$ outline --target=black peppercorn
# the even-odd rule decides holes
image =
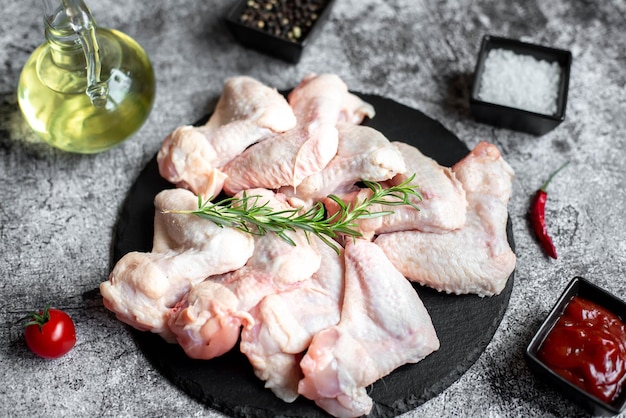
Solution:
[[[241,13],[239,19],[242,24],[294,42],[302,41],[306,36],[323,10],[329,2],[329,0],[248,0],[245,7]]]

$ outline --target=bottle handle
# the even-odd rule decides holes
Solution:
[[[89,9],[82,0],[62,0],[69,23],[79,39],[85,55],[87,68],[87,80],[88,84],[86,92],[94,106],[99,108],[106,106],[108,94],[108,83],[101,81],[101,63],[99,46],[96,35],[96,23]]]

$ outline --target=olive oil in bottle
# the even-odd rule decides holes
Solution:
[[[80,153],[94,153],[104,151],[120,143],[132,135],[143,125],[151,110],[155,94],[155,81],[152,66],[145,52],[137,42],[119,31],[97,27],[88,9],[81,0],[62,0],[61,5],[55,8],[50,0],[44,0],[46,42],[35,50],[23,68],[18,85],[18,103],[27,122],[36,133],[49,144],[66,151]]]

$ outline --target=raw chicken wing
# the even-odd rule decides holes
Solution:
[[[300,393],[334,416],[343,417],[356,417],[369,413],[372,407],[372,400],[367,394],[366,387],[403,364],[417,362],[439,348],[439,342],[430,317],[413,287],[389,261],[378,246],[366,240],[348,240],[345,250],[345,290],[340,322],[335,326],[325,329],[314,336],[313,340],[301,362],[304,377],[299,384]]]
[[[336,75],[325,74],[306,77],[290,94],[288,98],[297,120],[297,126],[291,130],[254,145],[224,167],[224,171],[227,175],[223,189],[229,194],[235,194],[246,189],[258,187],[277,189],[283,186],[297,187],[303,179],[322,170],[337,153],[338,141],[338,133],[336,125],[340,119],[345,119],[344,97],[348,94],[347,85]]]
[[[230,78],[225,82],[224,89],[214,112],[206,124],[200,127],[182,126],[175,129],[164,141],[158,154],[157,159],[161,176],[180,187],[185,187],[206,198],[218,195],[226,177],[220,169],[249,146],[278,132],[287,131],[296,125],[295,115],[285,98],[275,90],[250,77],[241,76]]]
[[[358,220],[359,230],[364,237],[370,239],[376,235],[389,232],[409,230],[415,230],[438,233],[445,233],[460,228],[465,224],[467,207],[466,194],[460,182],[450,168],[441,166],[434,160],[424,155],[416,148],[408,144],[400,142],[393,142],[394,147],[403,157],[406,164],[406,170],[383,184],[384,187],[396,186],[406,181],[414,175],[411,185],[417,186],[417,190],[423,199],[412,197],[411,201],[419,210],[409,205],[397,206],[373,205],[370,210],[374,212],[390,211],[394,213],[380,217],[369,218]],[[372,192],[368,188],[357,192],[352,192],[341,196],[344,201],[349,202],[362,201],[371,196]],[[336,208],[336,203],[326,199],[325,203],[331,214]]]
[[[261,303],[250,312],[254,320],[254,326],[246,328],[241,333],[240,349],[248,358],[254,369],[256,376],[265,382],[265,387],[271,389],[277,397],[287,402],[293,402],[298,397],[298,382],[303,377],[299,364],[303,353],[309,345],[314,334],[338,322],[343,291],[343,253],[339,254],[322,242],[318,240],[318,248],[322,256],[320,267],[311,279],[300,282],[294,289],[270,295],[264,298]]]
[[[508,217],[507,206],[511,193],[513,170],[503,159],[495,146],[481,141],[470,154],[453,167],[453,171],[466,190],[469,205],[466,224],[463,228],[446,234],[435,234],[416,231],[400,232],[380,235],[375,241],[382,249],[396,267],[409,279],[438,290],[457,294],[474,293],[484,297],[499,294],[504,288],[515,266],[516,258],[507,240],[506,226]]]
[[[309,206],[315,201],[325,198],[329,194],[343,193],[352,190],[357,182],[364,180],[379,182],[391,179],[399,173],[403,173],[406,169],[402,155],[383,134],[372,128],[364,126],[344,124],[339,126],[339,142],[337,154],[324,169],[304,179],[295,191],[290,187],[284,187],[281,191],[292,198],[292,201],[301,200],[304,206]]]

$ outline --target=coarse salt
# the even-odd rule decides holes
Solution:
[[[478,98],[483,101],[548,115],[554,115],[557,111],[557,104],[560,75],[560,66],[555,62],[551,63],[528,55],[521,55],[505,49],[492,49],[488,53],[480,80]]]

